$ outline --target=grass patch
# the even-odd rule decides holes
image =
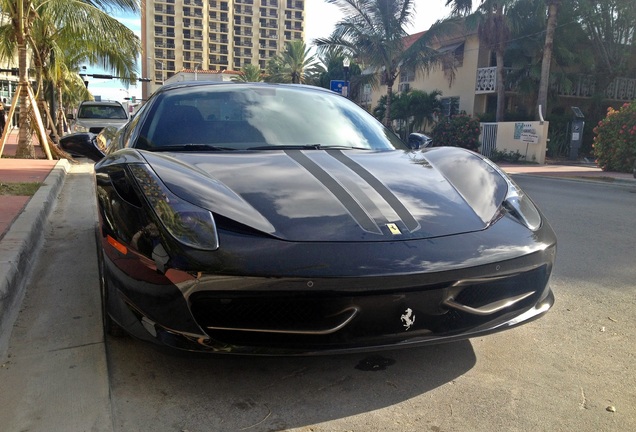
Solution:
[[[0,195],[27,196],[33,196],[41,186],[41,183],[37,182],[23,182],[19,183],[0,183]]]

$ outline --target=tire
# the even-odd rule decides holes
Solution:
[[[123,328],[113,321],[108,312],[108,297],[109,293],[108,284],[108,279],[106,276],[106,269],[104,261],[104,255],[98,238],[98,262],[100,285],[101,302],[102,322],[105,334],[117,338],[123,337],[127,334]]]

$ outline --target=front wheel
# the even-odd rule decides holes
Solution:
[[[104,261],[104,257],[103,250],[98,240],[98,261],[100,284],[102,318],[102,320],[105,334],[119,338],[125,336],[126,332],[117,323],[113,321],[108,312],[108,297],[109,293],[108,284],[108,279],[106,276],[106,267]]]

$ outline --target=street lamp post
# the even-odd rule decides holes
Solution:
[[[344,75],[345,85],[343,89],[345,98],[349,98],[349,72],[350,60],[347,56],[343,60],[343,65]]]

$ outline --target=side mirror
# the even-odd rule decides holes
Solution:
[[[66,115],[66,119],[69,120],[75,120],[75,115],[73,113],[69,113],[67,114]]]
[[[105,156],[97,144],[96,135],[91,133],[77,133],[68,135],[60,139],[60,148],[74,156],[86,157],[96,162],[100,161]]]

